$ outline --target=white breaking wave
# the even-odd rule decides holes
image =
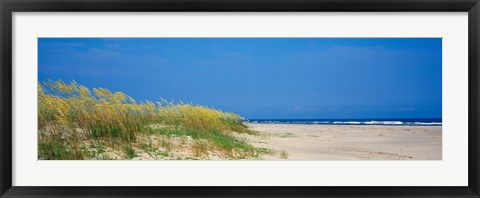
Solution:
[[[442,123],[440,122],[427,122],[429,123],[425,122],[414,122],[415,125],[442,125]]]
[[[332,123],[337,124],[362,124],[362,122],[353,121],[349,121],[341,122],[337,121]]]
[[[333,122],[333,124],[353,124],[358,125],[362,124],[369,125],[400,125],[404,124],[403,122],[399,121],[366,121],[362,122],[356,121],[335,121],[337,122]]]
[[[287,120],[283,121],[273,120],[261,120],[259,121],[255,120],[253,121],[249,121],[247,122],[255,123],[276,124],[324,124],[331,125],[329,124],[340,125],[396,125],[417,126],[441,126],[443,122],[424,122],[402,121],[381,121],[377,120],[363,121],[323,121],[297,120]]]
[[[401,125],[404,123],[400,121],[367,121],[365,122],[364,123],[364,124],[373,125]]]
[[[331,122],[328,121],[314,121],[313,124],[327,124]]]

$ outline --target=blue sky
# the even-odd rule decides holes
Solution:
[[[38,64],[40,81],[48,79],[69,81],[73,80],[90,88],[101,87],[126,93],[138,100],[150,100],[157,101],[160,97],[211,106],[227,111],[235,112],[249,119],[312,119],[365,118],[441,118],[442,106],[442,42],[440,38],[385,38],[381,39],[365,38],[140,38],[118,39],[94,38],[38,38]]]

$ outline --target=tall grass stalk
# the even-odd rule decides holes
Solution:
[[[224,150],[230,151],[235,149],[249,153],[255,148],[236,139],[230,134],[232,131],[240,133],[251,133],[247,126],[243,124],[244,118],[236,114],[205,106],[188,103],[169,101],[162,99],[157,102],[146,101],[138,102],[128,95],[121,92],[112,92],[108,89],[100,88],[90,89],[73,81],[69,83],[48,80],[38,84],[38,119],[39,141],[39,159],[83,159],[82,151],[79,147],[83,140],[103,141],[107,146],[120,148],[119,144],[129,145],[136,142],[140,134],[157,134],[169,135],[176,134],[180,136],[190,136],[195,139],[205,139]],[[132,157],[132,151],[124,149],[128,157]],[[153,125],[161,125],[166,127],[159,130]],[[76,133],[77,129],[86,132],[82,134]]]

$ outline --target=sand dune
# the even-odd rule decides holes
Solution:
[[[242,136],[245,140],[255,146],[273,149],[279,151],[277,155],[265,155],[263,159],[278,160],[286,158],[289,160],[442,160],[442,130],[441,126],[370,126],[358,125],[354,126],[320,125],[284,124],[247,124],[253,129],[260,132],[261,135],[255,136]],[[281,155],[281,151],[285,151],[289,156]]]

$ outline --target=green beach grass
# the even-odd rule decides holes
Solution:
[[[90,89],[73,81],[69,83],[59,81],[45,81],[38,84],[38,159],[43,160],[133,159],[258,159],[261,155],[271,153],[268,149],[257,148],[236,137],[235,134],[245,133],[255,135],[255,131],[250,130],[243,122],[244,118],[234,113],[226,112],[210,107],[180,102],[169,101],[162,99],[157,102],[146,101],[138,102],[131,97],[121,92],[112,92],[103,88]]]

